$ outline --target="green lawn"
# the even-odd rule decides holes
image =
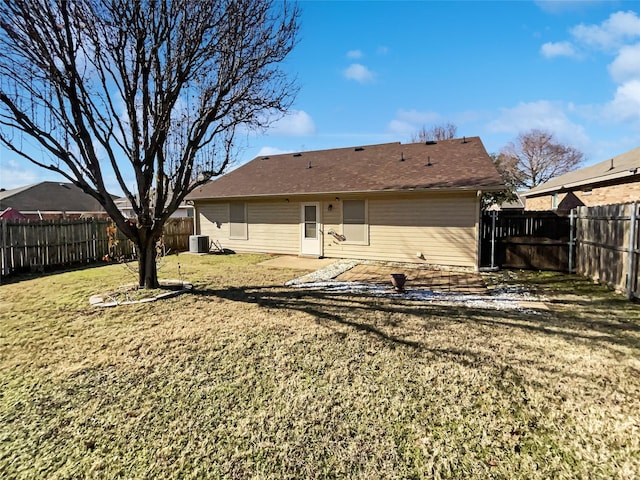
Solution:
[[[363,295],[297,290],[282,285],[300,273],[257,265],[266,257],[242,255],[220,256],[179,255],[168,258],[160,277],[192,280],[196,292],[163,301],[104,309],[89,307],[88,297],[135,280],[120,264],[21,279],[0,286],[0,478],[433,478],[584,479],[637,478],[640,473],[640,306],[587,281],[565,275],[515,272],[488,277],[488,281],[525,285],[548,298],[549,311],[487,310]]]

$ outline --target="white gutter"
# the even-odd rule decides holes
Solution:
[[[432,192],[435,193],[476,192],[480,191],[485,192],[500,191],[505,189],[505,185],[495,185],[493,186],[482,187],[479,191],[478,187],[450,188],[435,188],[431,187],[421,188],[394,189],[378,190],[356,191],[334,191],[294,193],[260,194],[253,194],[226,196],[213,196],[190,198],[187,200],[193,202],[212,200],[234,199],[245,198],[269,198],[292,197],[322,196],[341,195],[385,194],[390,193],[396,194],[421,192],[426,193]]]

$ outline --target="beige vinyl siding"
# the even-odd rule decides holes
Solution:
[[[210,240],[220,241],[229,239],[229,208],[227,203],[195,203],[194,207],[196,214],[196,234],[209,236]]]
[[[231,239],[229,227],[229,203],[207,202],[200,202],[196,205],[198,214],[199,234],[206,235],[220,243],[223,247],[239,252],[298,254],[300,249],[299,226],[299,204],[295,202],[278,201],[246,202],[247,239]]]
[[[229,239],[246,240],[247,238],[247,229],[246,208],[246,204],[243,202],[234,202],[229,204]]]
[[[342,217],[342,233],[345,238],[345,243],[351,243],[363,245],[367,245],[369,240],[368,235],[367,208],[367,204],[366,200],[344,200],[342,203],[343,208]]]
[[[328,257],[410,262],[468,267],[477,267],[478,242],[477,237],[478,201],[475,192],[462,195],[383,198],[372,198],[368,200],[369,245],[351,245],[325,233],[325,243],[324,254]],[[325,209],[325,232],[332,230],[340,232],[339,215],[335,207],[330,213]],[[418,258],[418,252],[423,255],[424,259]]]
[[[479,218],[479,201],[474,191],[457,194],[383,195],[347,198],[365,200],[368,235],[368,244],[352,244],[341,240],[343,199],[320,199],[320,215],[323,244],[323,256],[333,258],[349,258],[445,265],[476,268],[478,251],[477,225]],[[289,203],[283,200],[268,201],[246,201],[248,240],[229,240],[229,204],[220,202],[197,202],[199,234],[207,235],[213,240],[219,241],[223,247],[239,252],[274,253],[298,255],[300,251],[300,202],[292,199]],[[417,258],[420,252],[424,258]]]

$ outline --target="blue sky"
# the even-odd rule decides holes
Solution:
[[[260,155],[410,140],[411,134],[421,127],[446,122],[457,124],[459,136],[480,136],[489,152],[497,152],[521,132],[540,127],[553,132],[560,140],[585,152],[585,164],[595,163],[640,146],[640,2],[614,1],[501,1],[497,2],[367,1],[302,1],[300,41],[284,66],[297,78],[301,88],[290,115],[272,126],[268,132],[243,139],[246,144],[240,156],[240,163]],[[0,186],[10,188],[56,177],[0,149]]]

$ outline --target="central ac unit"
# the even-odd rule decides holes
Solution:
[[[209,250],[209,237],[205,235],[191,235],[189,238],[189,253],[207,253]]]

